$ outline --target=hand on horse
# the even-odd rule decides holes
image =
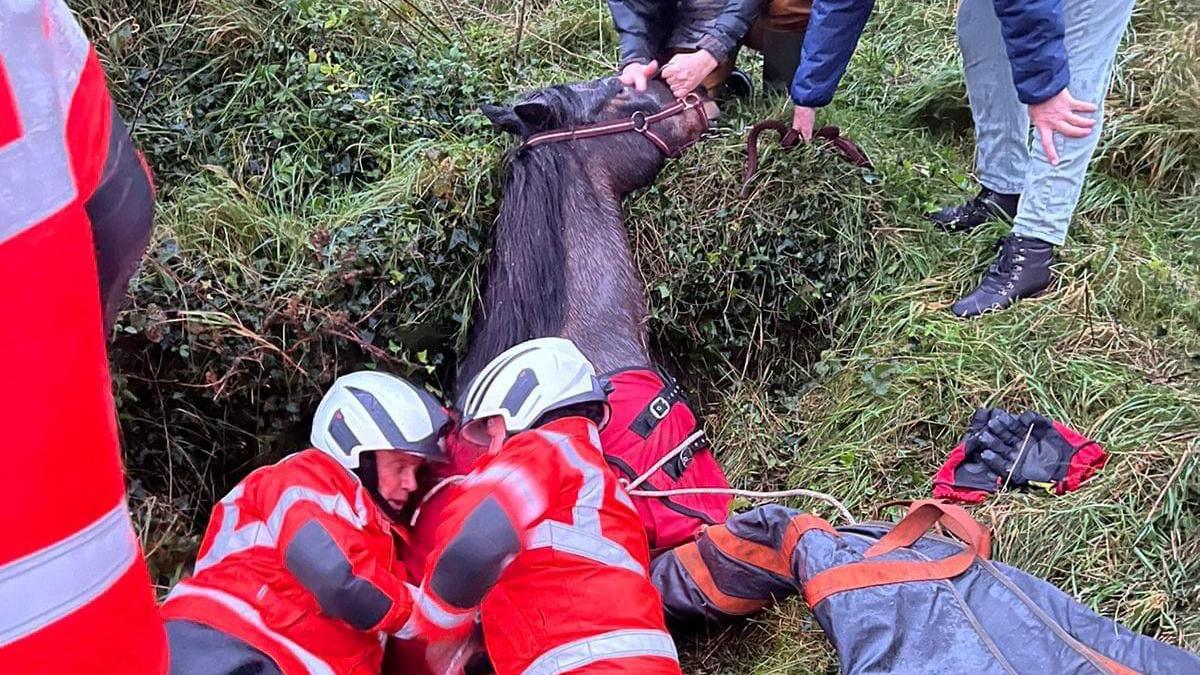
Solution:
[[[647,82],[657,74],[658,70],[658,66],[657,61],[653,60],[646,64],[634,62],[627,64],[621,72],[618,79],[626,86],[634,86],[637,91],[645,91],[647,87]]]
[[[671,89],[674,96],[680,99],[697,88],[703,81],[718,65],[717,60],[707,51],[703,49],[690,53],[683,53],[673,56],[667,64],[662,69],[661,76]]]
[[[815,121],[816,110],[814,108],[796,105],[793,116],[792,127],[806,143],[812,140]]]

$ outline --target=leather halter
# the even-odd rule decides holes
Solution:
[[[696,143],[702,134],[696,136],[693,140],[675,148],[670,147],[651,127],[655,123],[685,113],[690,110],[696,110],[702,121],[706,132],[709,128],[709,120],[703,109],[703,101],[697,93],[689,93],[683,99],[652,114],[636,111],[626,120],[593,124],[535,134],[527,139],[518,149],[524,149],[546,144],[612,135],[633,131],[642,135],[652,142],[667,157],[672,158],[680,156],[684,151]]]

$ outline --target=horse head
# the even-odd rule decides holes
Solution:
[[[497,128],[514,135],[523,141],[518,153],[544,152],[549,148],[571,153],[584,164],[589,175],[606,185],[620,196],[649,185],[661,169],[666,154],[676,154],[699,140],[719,112],[717,106],[702,89],[694,94],[671,115],[672,106],[679,104],[662,80],[653,80],[645,91],[639,92],[612,77],[592,81],[554,86],[528,92],[508,106],[484,105],[481,109]],[[610,123],[623,126],[606,133],[569,135],[568,131]],[[655,114],[664,112],[660,119],[655,119]]]

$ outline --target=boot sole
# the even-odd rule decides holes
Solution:
[[[992,313],[999,313],[1011,309],[1019,302],[1026,300],[1034,300],[1050,293],[1056,284],[1057,276],[1044,288],[1031,295],[1016,299],[1006,307],[1000,308],[988,308],[977,314],[962,316],[953,313],[952,309],[948,310],[956,319],[963,320],[972,320],[977,319]]]

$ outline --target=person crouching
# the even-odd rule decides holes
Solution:
[[[544,337],[519,344],[494,359],[471,381],[461,402],[463,436],[489,448],[449,504],[414,604],[413,622],[434,647],[464,641],[479,616],[487,652],[497,674],[626,673],[674,675],[680,673],[675,646],[666,630],[660,597],[648,579],[648,552],[645,532],[631,501],[604,460],[597,435],[610,416],[604,388],[591,365],[570,340]]]
[[[416,471],[426,462],[445,461],[440,440],[450,422],[442,406],[429,394],[390,374],[362,371],[338,378],[323,398],[314,417],[311,440],[314,447],[252,472],[216,505],[198,553],[193,576],[178,583],[161,608],[170,644],[172,675],[368,674],[380,672],[384,634],[397,631],[410,619],[412,600],[397,550],[399,513],[416,487]]]

